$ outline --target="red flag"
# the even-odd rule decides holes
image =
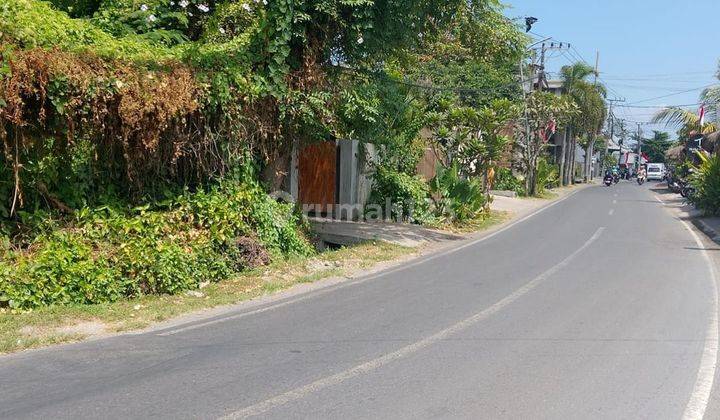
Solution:
[[[705,106],[706,105],[702,104],[699,111],[699,115],[700,127],[702,129],[704,122],[706,112],[705,111]]]
[[[645,159],[646,162],[650,162],[649,156],[647,154],[643,152],[642,154],[641,152],[641,156],[644,160]]]
[[[551,134],[555,134],[557,126],[556,127],[556,122],[554,119],[550,121],[548,125],[548,130],[549,130]]]
[[[543,138],[544,142],[547,142],[551,136],[555,134],[557,126],[555,120],[550,120],[552,121],[549,121],[543,133]]]

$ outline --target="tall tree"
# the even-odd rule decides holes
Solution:
[[[692,132],[698,132],[704,134],[708,134],[720,129],[720,86],[712,86],[702,91],[699,98],[699,103],[704,104],[706,117],[704,122],[701,127],[699,112],[695,112],[695,110],[678,107],[667,107],[657,112],[653,117],[651,122],[665,124],[666,127],[673,127],[678,129],[678,135],[681,139],[689,137]],[[717,76],[720,80],[720,68]]]
[[[595,69],[584,63],[577,63],[569,66],[564,66],[561,70],[561,76],[565,93],[578,106],[578,111],[571,120],[568,127],[569,136],[567,142],[563,141],[561,152],[562,159],[561,164],[561,174],[563,183],[568,184],[574,182],[574,173],[575,159],[578,136],[584,136],[586,148],[586,166],[585,170],[586,180],[590,169],[589,165],[594,149],[595,140],[602,127],[607,111],[604,99],[606,95],[605,88],[601,85],[587,80],[590,76],[595,74]]]
[[[662,131],[654,130],[652,138],[648,139],[643,139],[642,152],[648,156],[650,162],[664,163],[666,159],[665,153],[673,146],[673,144],[668,133]]]
[[[567,96],[558,96],[551,93],[535,91],[528,96],[525,103],[525,121],[515,127],[516,145],[522,158],[523,169],[526,174],[526,190],[529,195],[535,195],[537,191],[537,180],[538,160],[547,147],[547,142],[552,133],[552,126],[563,126],[575,116],[577,115],[578,109],[577,105]]]

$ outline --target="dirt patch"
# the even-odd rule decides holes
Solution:
[[[68,335],[75,336],[79,335],[88,337],[101,335],[107,332],[108,326],[104,323],[97,321],[88,321],[72,325],[56,328],[54,332],[60,335]]]
[[[312,273],[337,268],[343,265],[336,261],[331,261],[316,259],[311,259],[305,265],[307,269]]]

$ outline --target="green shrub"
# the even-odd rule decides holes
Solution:
[[[447,221],[456,221],[461,222],[477,218],[483,211],[486,201],[482,180],[475,178],[466,179],[459,176],[459,167],[456,163],[449,167],[445,167],[439,166],[436,175],[430,183],[431,191],[433,193],[435,205],[435,215]]]
[[[691,181],[696,190],[696,192],[692,198],[693,203],[699,208],[709,214],[716,215],[720,214],[720,156],[707,157],[701,154],[702,164],[692,176]]]
[[[428,198],[429,192],[427,183],[421,177],[409,175],[382,167],[378,167],[373,178],[373,185],[370,197],[368,201],[368,209],[379,205],[381,212],[383,218],[399,221],[408,221],[421,223],[429,217],[429,207]]]
[[[73,18],[93,16],[91,15],[96,12],[100,6],[102,0],[50,0],[50,3],[58,9],[66,12]]]
[[[559,170],[557,165],[549,164],[546,159],[542,158],[538,160],[538,165],[536,181],[536,190],[538,194],[542,194],[547,188],[555,188],[558,184]]]
[[[57,47],[65,50],[78,51],[91,49],[101,57],[110,58],[129,58],[144,62],[155,62],[175,57],[169,49],[151,43],[135,35],[119,38],[114,37],[84,19],[73,19],[64,12],[56,10],[47,2],[34,0],[0,0],[0,33],[9,39],[27,49],[35,47],[52,48]]]
[[[6,302],[12,308],[29,308],[53,304],[76,304],[97,303],[116,300],[124,294],[120,271],[111,261],[95,253],[91,242],[86,240],[80,234],[68,232],[59,232],[43,240],[42,244],[38,244],[38,250],[30,255],[19,254],[0,273],[0,302]]]
[[[262,254],[266,248],[275,259],[291,255],[309,255],[314,251],[299,228],[299,219],[289,205],[277,203],[256,185],[226,182],[207,191],[187,193],[157,209],[146,206],[127,211],[105,207],[93,210],[84,208],[77,212],[73,223],[61,228],[58,223],[47,223],[25,251],[0,251],[3,261],[0,265],[0,306],[27,309],[48,305],[103,303],[146,294],[173,294],[198,287],[201,281],[217,282],[227,278],[234,272],[248,267],[248,254]],[[259,248],[245,252],[237,247]],[[265,261],[261,255],[254,261]],[[42,220],[52,220],[46,215]]]
[[[526,195],[525,189],[524,182],[520,179],[513,175],[512,170],[508,168],[497,168],[495,175],[495,180],[493,188],[496,190],[510,191],[514,191],[519,195]]]

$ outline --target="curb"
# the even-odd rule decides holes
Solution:
[[[720,245],[720,232],[719,232],[702,219],[694,218],[692,220],[693,225],[697,227],[701,231],[712,240]]]

